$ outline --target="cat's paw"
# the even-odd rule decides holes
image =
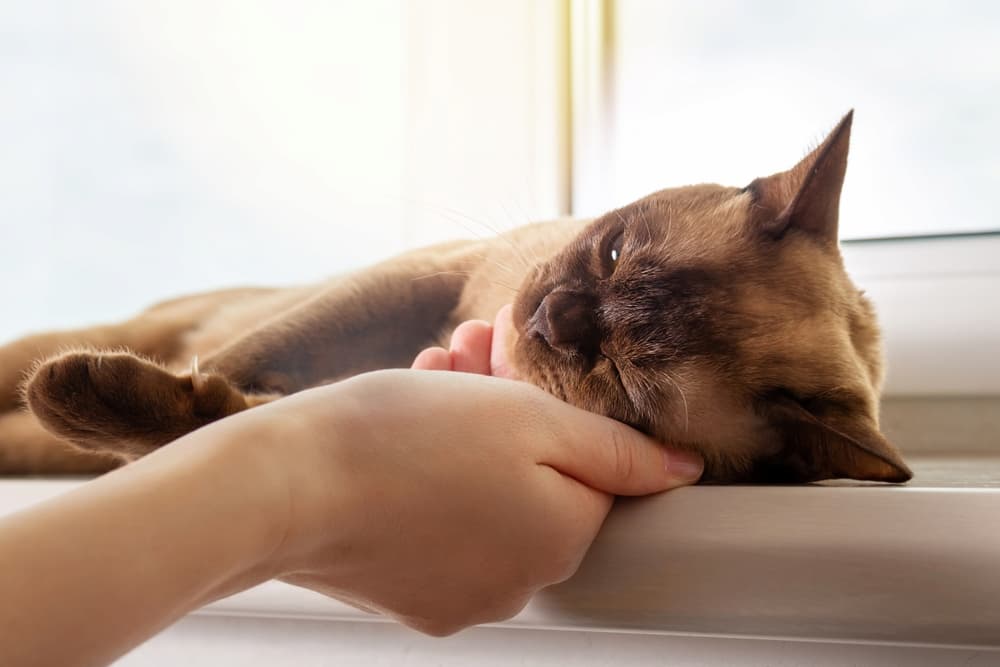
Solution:
[[[71,352],[49,360],[39,366],[25,385],[24,395],[28,406],[46,428],[55,434],[88,449],[112,451],[132,457],[140,456],[206,424],[246,408],[245,398],[221,377],[200,375],[196,369],[189,375],[177,375],[151,362],[127,353]]]

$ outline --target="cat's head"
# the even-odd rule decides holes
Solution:
[[[744,188],[702,185],[663,190],[593,221],[567,248],[529,273],[514,305],[515,340],[510,357],[519,375],[573,404],[626,422],[666,443],[700,452],[706,459],[705,482],[803,482],[837,477],[898,482],[912,477],[896,449],[878,431],[878,398],[883,375],[878,327],[870,303],[849,279],[842,265],[837,238],[839,200],[846,166],[851,122],[849,113],[819,147],[788,171],[757,179]]]

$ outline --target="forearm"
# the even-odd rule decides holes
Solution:
[[[210,433],[200,432],[126,468],[89,483],[70,493],[0,521],[0,665],[94,665],[107,663],[193,609],[213,599],[263,580],[272,574],[256,566],[281,539],[279,523],[266,518],[282,515],[271,504],[284,502],[277,480],[273,489],[266,488],[269,477],[252,468],[267,464],[252,442],[233,455],[240,432],[227,424],[218,424]],[[255,488],[247,488],[247,480],[255,480]]]
[[[610,493],[648,494],[695,481],[700,471],[673,465],[684,458],[623,425],[569,406],[531,386],[464,373],[384,371],[293,395],[203,428],[143,459],[54,500],[0,521],[0,665],[104,665],[197,606],[275,576],[386,614],[422,631],[443,635],[474,624],[511,617],[536,590],[571,576],[612,505]]]

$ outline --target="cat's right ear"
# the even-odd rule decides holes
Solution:
[[[903,483],[912,478],[912,473],[903,460],[899,450],[880,433],[874,419],[862,411],[845,409],[832,404],[810,409],[790,397],[775,394],[768,400],[766,410],[769,420],[780,434],[781,444],[778,451],[758,463],[754,476],[757,481],[795,483],[804,483],[828,479],[845,478],[869,481]]]
[[[853,109],[844,117],[819,146],[789,170],[755,180],[744,190],[752,196],[751,223],[754,229],[770,238],[781,239],[792,229],[804,233],[824,244],[836,245],[838,236],[839,203],[846,169],[853,115]]]

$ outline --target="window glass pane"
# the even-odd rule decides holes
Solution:
[[[659,0],[618,0],[613,3],[613,48],[611,52],[608,147],[612,156],[602,205],[619,204],[662,187],[706,181],[743,186],[755,177],[790,167],[850,108],[856,108],[850,163],[842,206],[842,235],[847,238],[1000,230],[994,200],[1000,180],[1000,2],[872,2],[865,0],[817,3],[763,1],[663,2]]]

